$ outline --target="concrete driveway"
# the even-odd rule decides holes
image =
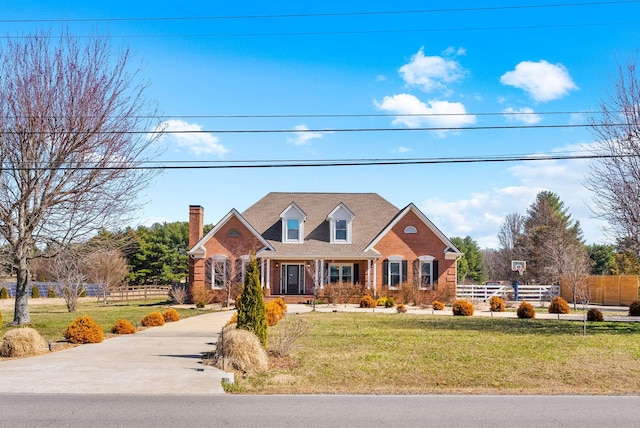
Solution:
[[[220,328],[231,318],[233,311],[224,311],[195,316],[159,327],[148,328],[133,335],[125,335],[107,339],[101,343],[83,345],[35,357],[0,361],[0,393],[61,393],[84,394],[160,394],[183,395],[224,394],[221,383],[224,372],[213,367],[202,365],[202,354],[214,350]]]

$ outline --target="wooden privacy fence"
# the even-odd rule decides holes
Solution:
[[[590,304],[596,304],[614,306],[627,306],[639,299],[639,281],[637,275],[622,275],[618,276],[589,276],[587,282]],[[566,279],[562,281],[561,294],[563,298],[569,302],[573,300],[573,295],[569,283]]]
[[[554,297],[560,295],[560,286],[556,285],[525,285],[519,284],[517,296],[512,285],[494,284],[472,285],[464,285],[458,284],[456,290],[456,297],[466,299],[487,301],[493,296],[497,296],[506,300],[549,301]]]
[[[123,301],[145,299],[155,297],[168,297],[171,289],[171,285],[150,285],[146,286],[137,286],[121,287],[116,289],[110,290],[106,298],[111,301]]]

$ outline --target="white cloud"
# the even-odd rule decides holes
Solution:
[[[300,125],[296,125],[294,129],[300,132],[294,132],[295,137],[288,140],[295,145],[300,146],[308,144],[311,140],[323,138],[323,133],[317,132],[308,132],[309,128],[306,125],[302,124]]]
[[[541,118],[539,115],[535,114],[534,110],[528,107],[524,107],[517,109],[511,108],[507,108],[503,110],[503,112],[508,121],[519,122],[526,124],[535,124],[540,122]]]
[[[579,220],[587,243],[603,243],[608,241],[602,231],[603,223],[593,217],[589,207],[592,195],[583,186],[585,174],[588,169],[589,160],[549,160],[547,161],[523,162],[510,166],[506,171],[511,177],[511,183],[504,187],[488,189],[484,192],[472,194],[468,197],[455,200],[444,200],[440,198],[428,199],[419,204],[420,209],[448,236],[472,236],[482,248],[498,248],[497,232],[506,215],[515,211],[525,216],[528,207],[533,203],[538,191],[547,190],[557,193],[574,220]],[[589,149],[586,144],[559,148],[554,151],[563,152]]]
[[[410,62],[404,65],[399,69],[399,73],[408,85],[417,86],[426,92],[439,91],[449,92],[447,85],[460,79],[465,76],[465,71],[457,61],[440,56],[425,56],[423,47],[411,58]],[[445,54],[450,55],[454,51],[445,51]],[[464,53],[463,49],[458,51]]]
[[[400,146],[397,150],[400,153],[406,153],[412,151],[412,149],[407,147]]]
[[[400,115],[409,115],[407,116],[398,116],[391,122],[395,125],[402,125],[412,128],[416,128],[426,126],[440,128],[457,128],[471,125],[476,122],[476,116],[467,114],[463,103],[433,100],[426,103],[422,102],[416,97],[410,94],[396,94],[396,95],[384,97],[381,102],[374,101],[375,106],[381,110]],[[447,132],[443,130],[438,132],[439,136],[444,136]]]
[[[567,95],[569,91],[578,89],[565,67],[561,64],[551,64],[544,60],[538,62],[524,61],[519,63],[514,70],[506,73],[499,79],[502,84],[511,86],[522,89],[530,95],[535,101],[544,102],[554,100]]]
[[[177,143],[178,147],[185,148],[195,155],[214,154],[221,157],[230,151],[219,142],[219,138],[209,133],[203,133],[200,125],[193,123],[189,123],[182,120],[167,120],[159,125],[153,132],[158,132],[158,130],[163,130],[170,133],[164,135],[162,138],[169,138]]]

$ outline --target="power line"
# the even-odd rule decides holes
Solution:
[[[292,161],[288,160],[267,162],[263,161],[237,161],[224,164],[217,164],[195,165],[191,164],[171,165],[162,164],[152,165],[147,164],[135,165],[124,164],[111,166],[98,166],[22,167],[9,165],[2,167],[2,171],[8,171],[91,170],[199,170],[222,169],[253,169],[278,168],[334,167],[420,165],[455,164],[545,161],[554,160],[580,160],[637,157],[639,155],[563,154],[538,154],[536,155],[508,155],[472,157],[424,158],[384,159],[358,159],[311,161]]]
[[[190,21],[223,20],[281,19],[290,18],[320,18],[366,16],[393,15],[449,13],[466,12],[479,12],[488,11],[563,8],[593,6],[605,6],[640,3],[640,0],[621,0],[617,1],[601,1],[566,3],[555,3],[535,5],[518,5],[452,8],[407,10],[375,11],[334,12],[320,13],[302,13],[259,15],[224,15],[202,16],[170,17],[127,17],[105,18],[63,18],[23,19],[0,19],[0,23],[44,23],[97,22],[122,22],[131,21],[135,22],[146,21]]]

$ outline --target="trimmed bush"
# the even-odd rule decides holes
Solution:
[[[37,286],[37,285],[34,284],[32,287],[31,292],[31,298],[39,298],[40,296],[39,290]]]
[[[269,327],[277,325],[279,321],[283,318],[284,314],[283,313],[281,304],[275,301],[270,301],[265,304],[265,312],[267,324]]]
[[[640,301],[635,301],[631,303],[629,309],[629,316],[640,316]]]
[[[8,330],[4,335],[4,339],[0,348],[0,356],[10,358],[10,357],[19,358],[33,356],[42,354],[48,351],[48,346],[46,342],[35,329],[27,327],[22,328],[16,328]]]
[[[401,303],[397,305],[396,309],[398,313],[406,313],[407,311],[407,309],[405,305]]]
[[[247,373],[261,373],[267,371],[268,367],[268,356],[259,339],[255,334],[247,330],[234,328],[230,326],[223,329],[223,341],[219,339],[215,352],[216,366],[224,370],[230,368]]]
[[[489,300],[490,307],[490,311],[493,312],[504,312],[505,310],[505,304],[502,298],[498,296],[492,296]]]
[[[587,320],[590,321],[598,322],[602,322],[604,319],[602,312],[596,308],[592,308],[588,310],[587,315]]]
[[[9,297],[8,291],[6,287],[7,286],[3,286],[0,290],[0,299],[8,299]]]
[[[55,288],[52,284],[48,287],[47,294],[47,298],[56,298],[57,296]]]
[[[364,295],[360,300],[359,305],[360,308],[375,308],[377,303],[372,297],[368,295]]]
[[[395,306],[395,302],[393,298],[391,297],[384,296],[379,298],[376,302],[376,306],[383,306],[387,308],[390,308]]]
[[[231,318],[225,325],[225,327],[233,324],[237,324],[238,316],[238,314],[236,313],[234,313]],[[235,326],[234,327],[235,329]]]
[[[114,334],[133,334],[136,332],[135,328],[132,323],[127,320],[123,319],[121,319],[116,322],[116,324],[112,327],[111,332]]]
[[[518,306],[517,313],[518,318],[523,319],[530,319],[535,318],[535,311],[534,307],[530,304],[524,301]]]
[[[549,313],[560,314],[566,314],[570,313],[570,308],[568,303],[561,297],[558,296],[553,298],[550,304],[548,309]]]
[[[103,331],[99,324],[96,323],[92,317],[87,315],[77,318],[67,327],[64,333],[64,337],[73,344],[94,343],[98,343],[103,341],[104,337]]]
[[[162,313],[164,320],[166,323],[171,322],[175,322],[180,320],[180,316],[177,310],[171,308],[166,310]]]
[[[280,307],[280,308],[283,313],[283,314],[287,312],[287,307],[286,303],[282,297],[279,297],[275,299],[274,298],[273,302]]]
[[[453,315],[458,316],[472,316],[474,312],[474,308],[472,303],[466,300],[456,300],[453,304]]]
[[[441,302],[437,300],[432,302],[432,308],[435,310],[443,310],[445,306],[444,303]]]
[[[159,311],[155,311],[148,314],[142,319],[141,324],[146,327],[162,326],[166,323],[165,322],[163,315]]]

